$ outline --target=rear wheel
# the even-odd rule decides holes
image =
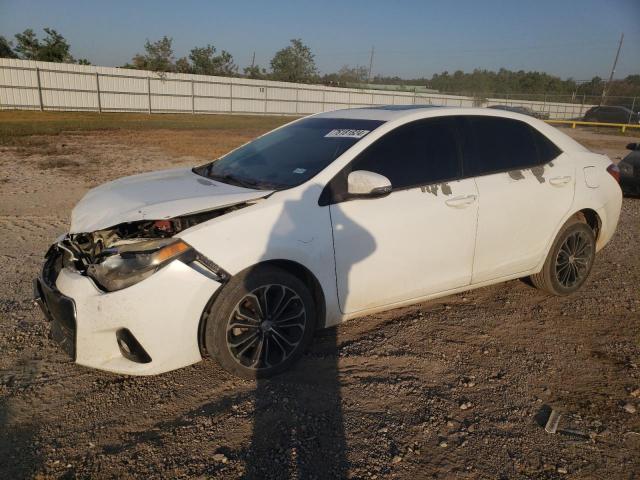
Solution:
[[[259,266],[240,273],[226,285],[207,313],[207,321],[205,329],[205,343],[208,351],[227,371],[244,378],[265,378],[284,371],[297,361],[312,339],[316,322],[316,309],[309,288],[297,277],[282,269],[271,266]]]
[[[559,233],[549,253],[541,272],[529,277],[534,286],[551,294],[560,296],[572,294],[583,285],[589,275],[595,259],[595,235],[590,226],[580,217],[574,217],[565,224]]]

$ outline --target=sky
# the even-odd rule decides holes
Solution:
[[[146,39],[155,40],[165,35],[172,37],[176,57],[184,56],[195,46],[210,44],[230,52],[241,69],[250,63],[254,51],[258,65],[268,67],[270,59],[293,38],[301,38],[314,52],[320,73],[331,73],[346,65],[369,65],[371,47],[375,47],[373,73],[414,78],[447,71],[500,68],[544,71],[565,78],[587,80],[595,76],[608,77],[621,33],[626,35],[614,79],[640,72],[640,0],[485,0],[425,1],[411,0],[273,1],[123,0],[98,1],[88,0],[0,0],[0,35],[10,38],[27,28],[33,28],[41,37],[44,26],[54,28],[70,41],[74,57],[88,59],[96,65],[121,66],[142,50]]]

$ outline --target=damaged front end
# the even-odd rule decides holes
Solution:
[[[147,220],[123,223],[101,230],[89,233],[79,233],[67,235],[52,246],[47,255],[48,261],[57,272],[64,267],[91,278],[100,289],[108,292],[120,290],[140,282],[171,262],[177,260],[184,263],[197,265],[199,269],[204,268],[209,276],[220,283],[224,283],[229,277],[228,273],[182,240],[173,236],[184,230],[238,208],[242,208],[246,204],[242,204],[217,210],[162,220]]]

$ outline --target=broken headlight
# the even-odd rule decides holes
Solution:
[[[108,291],[113,291],[123,289],[142,281],[172,261],[178,259],[189,262],[195,258],[195,252],[190,246],[181,240],[168,238],[170,239],[157,239],[125,244],[105,250],[100,254],[101,261],[88,265],[87,274],[100,286]]]

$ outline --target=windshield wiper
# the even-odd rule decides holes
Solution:
[[[259,183],[254,180],[243,179],[236,176],[232,174],[216,175],[209,174],[208,177],[215,180],[220,180],[225,183],[229,183],[246,188],[257,189]]]

